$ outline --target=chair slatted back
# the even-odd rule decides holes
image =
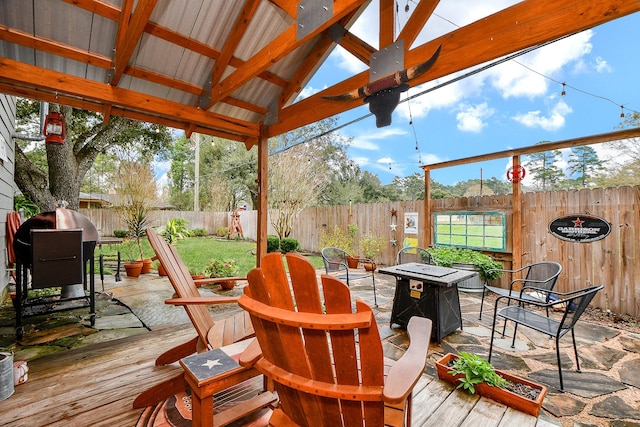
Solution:
[[[187,267],[182,260],[174,247],[169,244],[153,230],[148,229],[146,230],[149,242],[160,262],[165,269],[168,277],[178,297],[182,298],[199,297],[200,295],[191,275]],[[184,308],[196,330],[202,343],[206,346],[208,342],[207,337],[208,332],[214,325],[211,315],[205,305],[185,305]]]
[[[418,247],[405,247],[400,250],[397,255],[396,260],[396,264],[401,264],[405,263],[414,262],[435,265],[437,264],[431,255],[426,249]]]
[[[281,409],[292,421],[301,426],[383,426],[384,406],[382,400],[382,387],[384,383],[383,349],[374,316],[369,306],[359,301],[354,312],[348,287],[337,279],[323,274],[320,290],[314,268],[305,258],[295,254],[286,254],[291,281],[288,281],[281,254],[271,253],[262,259],[260,268],[253,269],[248,275],[249,284],[239,302],[250,314],[264,356],[256,365],[261,372],[274,380],[281,403]],[[324,325],[317,317],[324,319]]]

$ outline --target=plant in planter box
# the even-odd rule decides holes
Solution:
[[[515,409],[537,417],[547,390],[545,386],[496,369],[488,362],[477,355],[461,352],[459,355],[449,353],[436,362],[437,375],[440,379],[451,383],[465,390],[471,394],[476,393],[504,404]]]
[[[478,251],[463,248],[459,248],[448,246],[437,246],[426,249],[432,256],[437,265],[446,267],[450,267],[454,264],[470,264],[478,268],[480,277],[484,281],[495,279],[501,277],[501,272],[496,270],[502,269],[502,264],[494,260],[489,256]]]
[[[382,253],[386,240],[382,236],[378,236],[372,233],[373,232],[368,232],[361,237],[359,245],[360,251],[363,256],[368,259],[374,261],[378,255]],[[377,267],[375,261],[372,267],[373,271]],[[368,269],[367,264],[365,262],[365,269]]]
[[[232,259],[217,259],[215,258],[210,260],[204,270],[206,276],[213,278],[229,278],[231,279],[225,282],[220,282],[221,287],[224,289],[232,289],[235,284],[235,280],[232,278],[236,278],[238,271],[238,265],[236,260]]]

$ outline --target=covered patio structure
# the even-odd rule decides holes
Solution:
[[[402,84],[418,85],[525,49],[529,49],[639,11],[638,0],[591,0],[579,2],[567,0],[524,0],[422,44],[415,44],[439,3],[435,0],[418,1],[404,28],[396,30],[397,3],[392,0],[378,0],[378,46],[371,46],[349,30],[370,2],[363,0],[251,0],[241,1],[193,0],[186,2],[166,2],[155,0],[47,0],[37,1],[9,0],[0,3],[0,92],[102,113],[106,122],[115,115],[183,129],[188,137],[194,132],[220,137],[258,147],[258,261],[266,253],[268,172],[267,167],[267,140],[273,137],[362,105],[366,95],[370,100],[390,93],[399,94]],[[370,68],[304,99],[296,98],[337,44],[341,46]],[[395,108],[394,101],[379,100],[388,115]]]

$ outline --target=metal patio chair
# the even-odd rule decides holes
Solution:
[[[569,332],[571,333],[576,361],[577,372],[581,372],[574,331],[575,325],[596,294],[603,286],[593,286],[570,292],[562,293],[553,293],[560,299],[552,301],[544,302],[534,301],[527,298],[523,299],[515,296],[499,296],[495,303],[494,315],[488,361],[491,360],[497,318],[501,316],[505,321],[514,321],[515,325],[511,347],[514,348],[518,325],[530,328],[555,338],[557,361],[560,385],[559,391],[564,392],[559,342],[560,338]],[[523,307],[523,303],[547,309],[551,307],[563,307],[563,313],[561,319],[557,320],[549,316],[545,316]],[[504,298],[516,301],[518,305],[509,305],[498,310],[499,300]]]
[[[437,265],[437,264],[431,255],[426,249],[419,247],[404,247],[398,251],[396,258],[396,265],[400,264],[412,262],[417,262],[426,264]]]
[[[558,277],[562,271],[562,267],[559,263],[555,262],[544,261],[544,262],[533,263],[516,270],[500,269],[501,273],[512,273],[512,278],[514,274],[523,274],[525,278],[516,278],[511,281],[508,288],[503,288],[491,286],[485,284],[482,296],[479,319],[481,319],[485,296],[488,291],[495,293],[502,297],[514,297],[541,302],[548,302],[553,295],[549,292],[543,292],[541,296],[540,291],[553,291]],[[513,289],[516,284],[520,285],[520,289]],[[531,291],[525,294],[526,290]]]

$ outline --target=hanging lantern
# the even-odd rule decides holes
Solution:
[[[46,117],[43,132],[45,136],[45,142],[48,144],[64,144],[65,134],[65,127],[63,118],[59,112],[50,112]]]

